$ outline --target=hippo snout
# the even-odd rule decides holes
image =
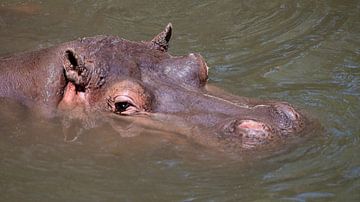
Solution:
[[[241,118],[230,119],[221,124],[219,128],[217,137],[221,140],[234,142],[238,142],[242,148],[252,148],[257,146],[266,144],[295,132],[299,132],[303,129],[304,121],[303,116],[287,103],[281,103],[274,103],[267,105],[257,105],[251,108],[251,115],[245,116]],[[262,116],[256,116],[256,114],[262,114]]]

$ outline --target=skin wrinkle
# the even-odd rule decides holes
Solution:
[[[56,73],[52,71],[54,68],[54,66],[49,66],[49,74],[48,72],[49,77],[47,79],[46,86],[51,86],[57,75]],[[52,93],[51,91],[54,89],[48,89],[48,87],[45,91],[44,100],[44,102],[48,102],[51,97]]]

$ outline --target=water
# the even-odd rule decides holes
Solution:
[[[70,143],[63,141],[60,122],[46,120],[27,113],[28,109],[13,103],[8,103],[0,107],[0,201],[255,201],[360,201],[360,161],[359,157],[360,113],[360,1],[230,1],[114,1],[14,1],[7,0],[0,3],[0,22],[0,55],[10,53],[46,47],[83,36],[92,36],[98,34],[115,34],[131,40],[149,40],[169,22],[174,24],[174,34],[169,51],[176,55],[199,52],[206,58],[210,67],[210,82],[238,95],[287,101],[301,107],[320,122],[323,128],[309,132],[308,137],[272,151],[258,152],[232,157],[195,145],[179,136],[176,140],[158,135],[156,131],[148,131],[145,135],[132,138],[121,138],[106,125],[89,131],[78,142]]]

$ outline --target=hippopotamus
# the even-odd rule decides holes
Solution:
[[[207,84],[209,68],[203,57],[197,53],[192,53],[182,56],[173,56],[168,53],[169,44],[173,29],[170,22],[161,33],[155,36],[152,40],[136,42],[127,40],[116,36],[100,36],[81,38],[49,48],[7,56],[0,59],[0,97],[12,99],[17,101],[40,113],[46,117],[60,116],[84,117],[94,114],[98,117],[111,117],[113,125],[121,125],[121,121],[137,121],[146,126],[147,124],[167,130],[177,132],[182,129],[187,128],[185,135],[204,145],[218,146],[224,148],[252,149],[271,144],[290,136],[295,136],[303,131],[307,124],[307,120],[303,113],[288,103],[268,100],[264,101],[252,98],[247,98],[234,95]]]

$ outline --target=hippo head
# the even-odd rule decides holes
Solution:
[[[63,56],[63,66],[66,84],[62,98],[58,106],[63,111],[72,111],[76,114],[100,112],[110,118],[113,125],[121,125],[121,121],[137,122],[170,131],[184,130],[187,135],[206,145],[222,145],[245,149],[257,147],[289,135],[298,133],[303,130],[305,123],[305,118],[288,103],[271,101],[261,101],[232,95],[207,85],[208,75],[208,67],[204,59],[200,54],[193,53],[183,56],[171,56],[167,51],[172,32],[172,27],[169,23],[164,30],[150,41],[134,42],[111,36],[100,36],[82,39],[64,44],[61,48]]]

